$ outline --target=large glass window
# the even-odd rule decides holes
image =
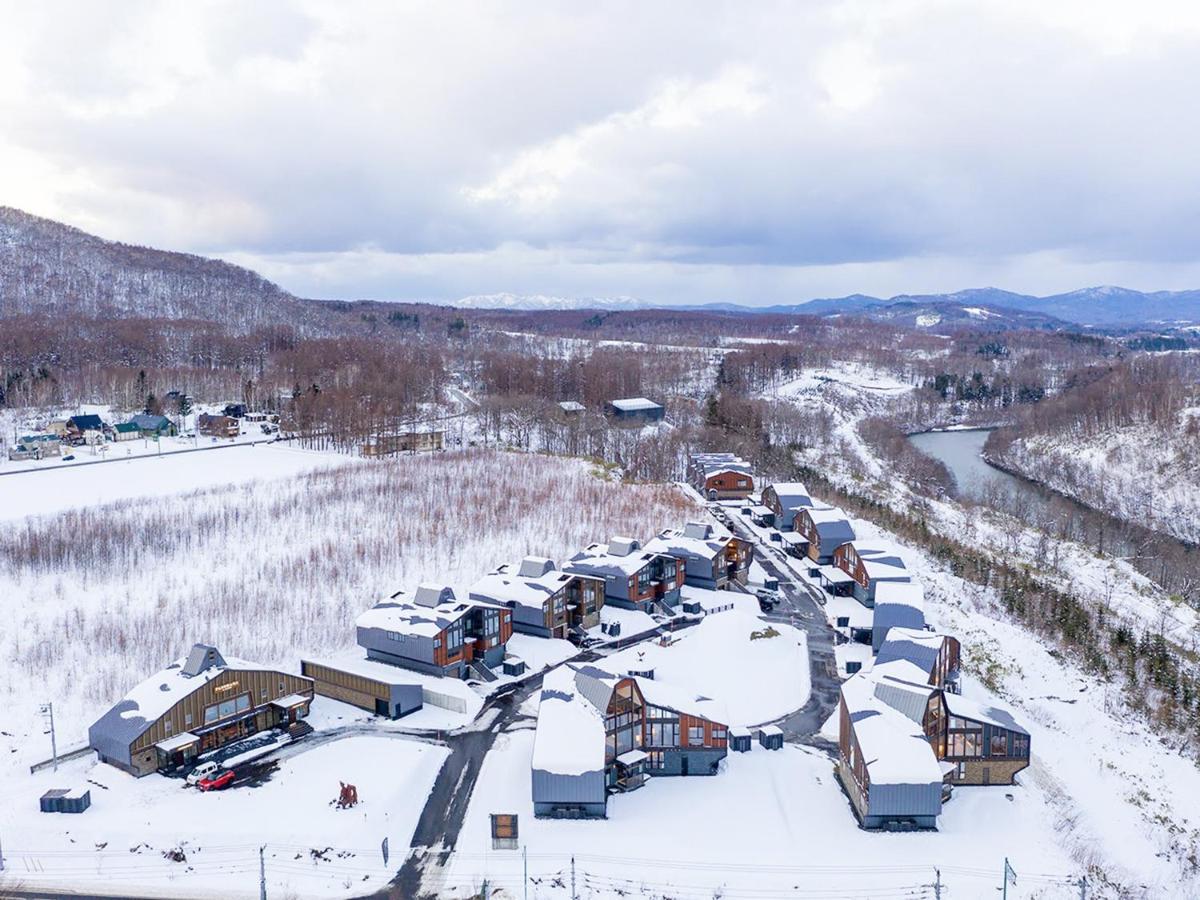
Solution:
[[[690,726],[688,730],[688,742],[690,746],[702,746],[704,741],[704,730],[703,726]]]
[[[990,742],[989,751],[989,756],[1000,757],[1008,756],[1008,733],[997,729],[993,729]]]
[[[204,714],[205,725],[233,715],[238,712],[247,710],[250,706],[250,694],[242,694],[235,698],[231,698],[206,707]]]

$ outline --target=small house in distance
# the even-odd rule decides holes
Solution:
[[[240,431],[240,426],[238,420],[232,417],[221,415],[199,414],[197,421],[197,427],[200,434],[213,437],[228,438],[238,437]]]
[[[689,461],[689,483],[708,501],[747,498],[755,487],[751,464],[731,453],[701,453],[692,455]]]
[[[187,656],[139,684],[88,729],[89,744],[102,760],[136,776],[178,768],[190,764],[198,755],[257,732],[273,728],[286,728],[306,716],[313,696],[312,680],[245,661],[226,660],[213,645],[196,644]]]
[[[469,591],[470,599],[505,606],[512,610],[513,630],[541,637],[582,640],[587,629],[600,625],[600,614],[605,598],[605,583],[603,578],[558,570],[554,562],[548,558],[528,556],[519,565],[504,564],[472,585]]]
[[[728,588],[731,583],[746,584],[753,557],[753,545],[740,539],[723,528],[719,529],[708,523],[692,522],[681,529],[666,529],[646,544],[646,551],[667,554],[685,563],[685,582],[691,586],[710,589]]]
[[[411,431],[393,434],[380,434],[369,437],[362,446],[361,454],[365,457],[376,457],[407,453],[440,451],[444,449],[444,432],[436,429],[426,431]]]
[[[103,441],[104,423],[98,415],[91,414],[73,416],[67,420],[67,440],[72,444],[76,445],[100,443]]]
[[[147,437],[173,436],[176,432],[175,426],[166,416],[142,413],[132,417],[129,423],[136,427],[140,435]]]
[[[141,436],[141,432],[137,425],[132,422],[114,424],[113,431],[113,441],[120,442],[135,440]]]
[[[605,579],[605,601],[615,606],[647,612],[653,611],[657,605],[664,611],[677,605],[681,588],[685,581],[685,562],[665,553],[643,549],[639,540],[627,537],[614,537],[608,544],[596,543],[588,546],[564,564],[564,571]]]
[[[607,411],[611,418],[620,423],[627,424],[649,424],[662,421],[665,415],[665,410],[663,406],[653,401],[643,397],[612,400],[607,405]]]
[[[512,633],[512,611],[489,602],[458,600],[453,589],[448,586],[424,583],[412,595],[403,590],[380,602],[357,618],[357,641],[367,652],[368,658],[439,676],[466,678],[472,674],[486,681],[496,680],[492,669],[503,664],[506,645]]]
[[[557,405],[562,415],[566,417],[576,417],[585,412],[586,408],[583,404],[577,401],[561,401]]]
[[[50,434],[23,435],[9,452],[9,460],[14,461],[35,460],[62,456],[62,446],[57,436]]]

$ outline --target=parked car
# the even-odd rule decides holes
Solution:
[[[63,457],[62,456],[63,461],[73,461],[75,460],[75,456],[73,454],[69,454]]]
[[[774,591],[767,588],[756,588],[754,592],[760,604],[766,603],[772,606],[776,605],[780,600],[779,595]]]
[[[186,783],[190,785],[196,785],[202,780],[216,774],[220,769],[220,765],[214,761],[207,761],[201,763],[192,770],[186,778]]]
[[[234,781],[236,774],[234,770],[230,769],[226,769],[217,774],[205,778],[199,781],[198,786],[201,791],[206,791],[221,790],[227,787]]]

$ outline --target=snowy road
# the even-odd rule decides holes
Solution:
[[[811,695],[804,707],[776,722],[784,731],[786,740],[829,750],[831,745],[817,734],[837,706],[841,682],[837,675],[833,646],[833,632],[828,626],[820,601],[820,591],[798,578],[789,566],[783,553],[762,540],[735,517],[730,517],[733,532],[739,537],[755,544],[755,559],[771,577],[778,579],[783,603],[766,619],[788,624],[806,631],[810,665]]]

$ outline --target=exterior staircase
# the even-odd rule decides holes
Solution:
[[[469,670],[477,676],[481,681],[488,682],[494,682],[498,680],[498,677],[482,660],[476,659],[469,664]]]

